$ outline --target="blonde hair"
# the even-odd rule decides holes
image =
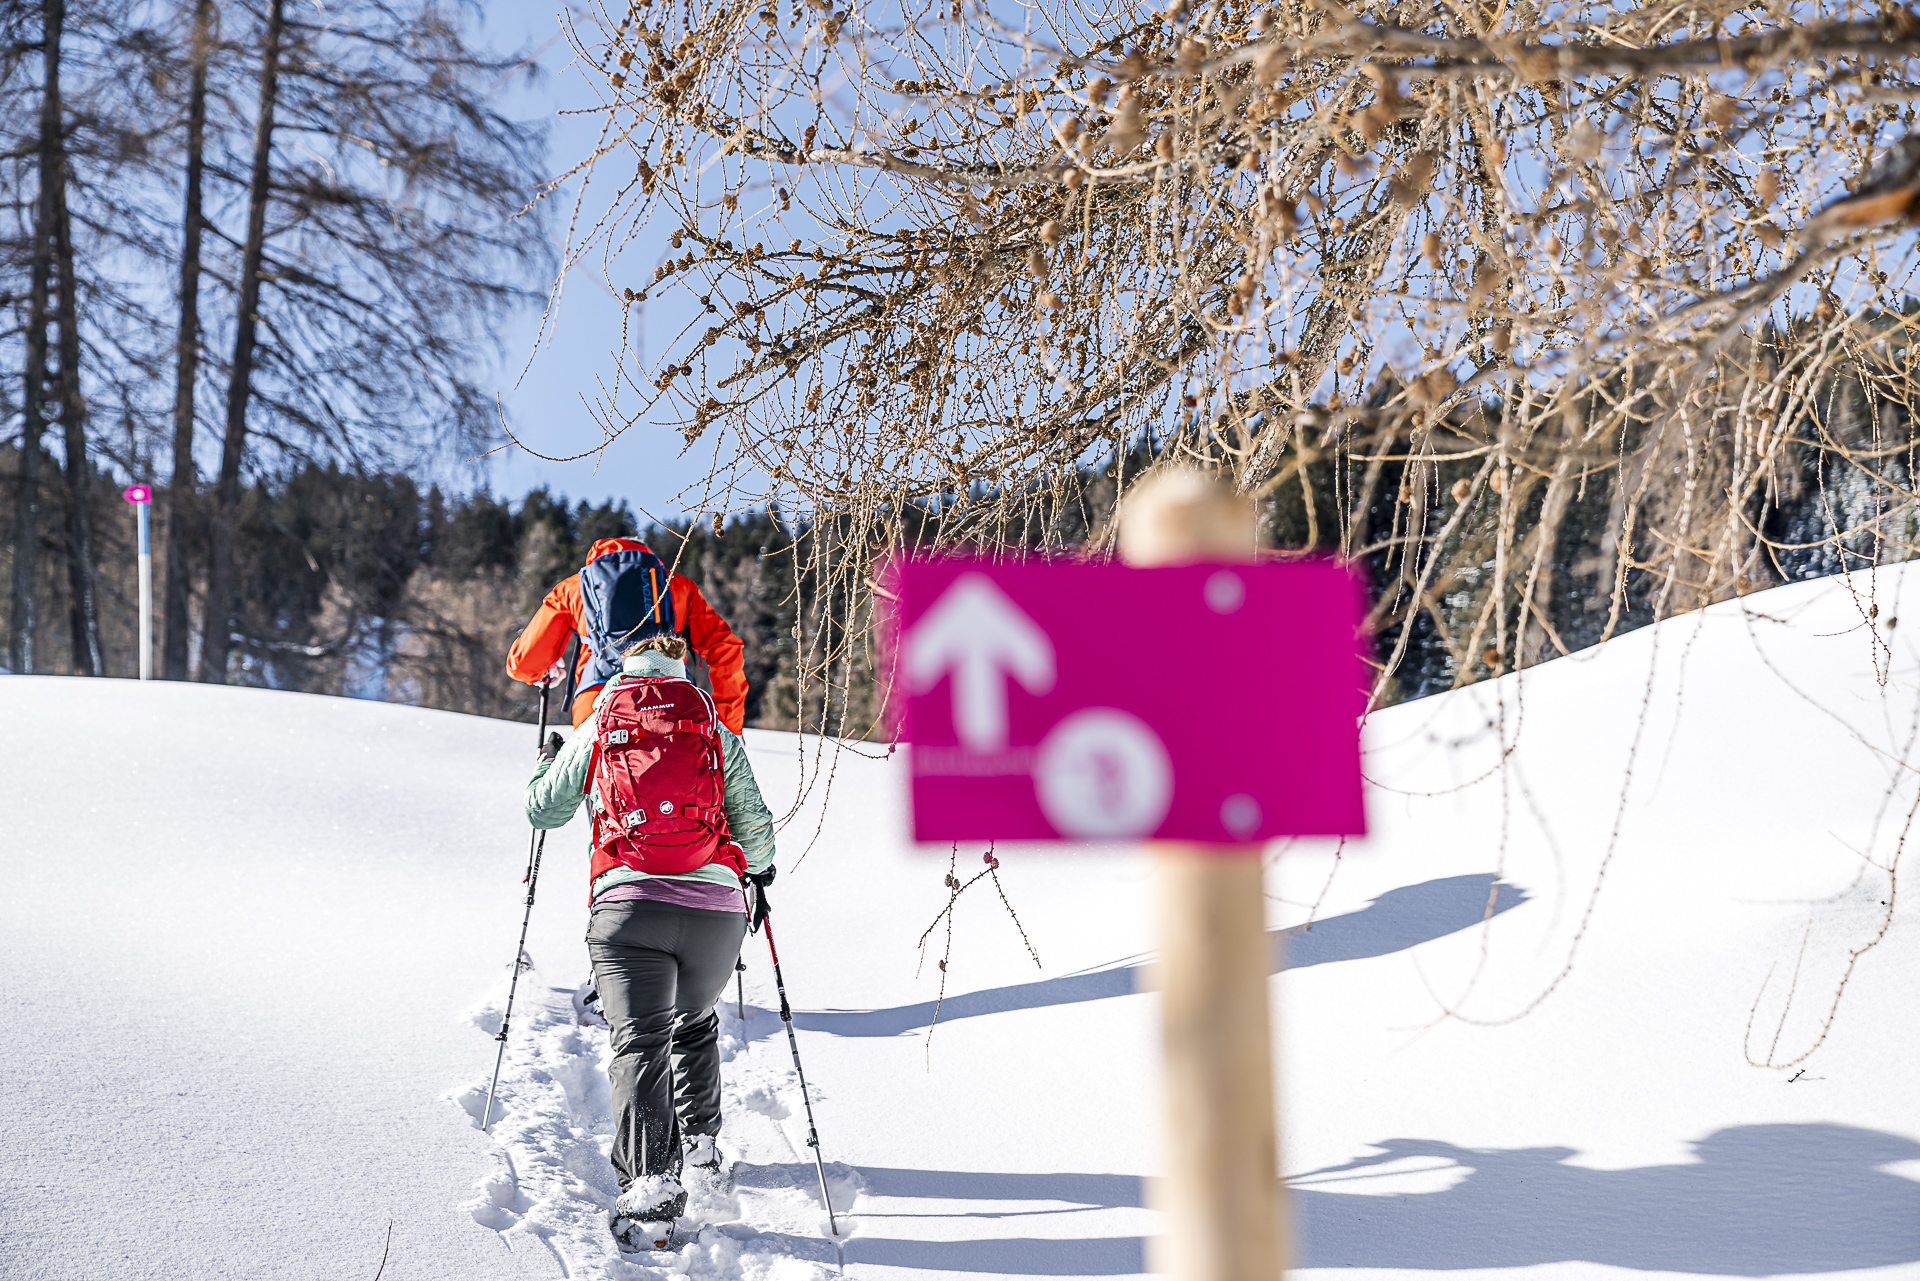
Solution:
[[[623,657],[632,657],[648,652],[657,652],[674,661],[684,662],[688,652],[687,642],[681,637],[671,633],[663,633],[636,641],[624,650]]]

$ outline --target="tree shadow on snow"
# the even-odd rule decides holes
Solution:
[[[1573,1148],[1478,1150],[1430,1140],[1394,1139],[1378,1144],[1379,1153],[1292,1179],[1308,1266],[1446,1269],[1518,1267],[1573,1260],[1643,1270],[1748,1276],[1839,1271],[1920,1262],[1920,1184],[1881,1167],[1920,1158],[1920,1141],[1832,1123],[1744,1125],[1721,1130],[1695,1143],[1694,1163],[1611,1170],[1568,1165]],[[1449,1162],[1468,1173],[1447,1191],[1365,1195],[1316,1190],[1315,1184],[1345,1183],[1359,1191],[1388,1164],[1411,1158]]]
[[[1387,1139],[1373,1155],[1290,1179],[1303,1267],[1359,1267],[1440,1270],[1509,1268],[1578,1261],[1644,1271],[1743,1276],[1824,1273],[1920,1262],[1920,1184],[1882,1167],[1920,1159],[1920,1142],[1891,1134],[1827,1123],[1752,1125],[1723,1129],[1695,1143],[1695,1162],[1612,1171],[1568,1165],[1573,1148],[1470,1149],[1434,1140]],[[847,1261],[932,1270],[1074,1276],[1129,1275],[1146,1270],[1144,1237],[1043,1238],[927,1241],[880,1237],[889,1214],[862,1210],[863,1234],[846,1241]],[[1024,1214],[1142,1206],[1143,1180],[1132,1176],[1077,1173],[1027,1174],[860,1168],[866,1198],[1052,1203],[1047,1211],[929,1208],[925,1217],[1018,1218]],[[1410,1160],[1428,1172],[1446,1166],[1465,1176],[1443,1191],[1364,1193],[1369,1184],[1404,1174]],[[790,1183],[812,1175],[811,1166],[737,1166],[737,1181]],[[1323,1191],[1334,1183],[1354,1191]]]
[[[1528,900],[1525,891],[1503,882],[1495,893],[1491,875],[1477,874],[1443,878],[1387,891],[1361,910],[1317,922],[1307,931],[1274,933],[1273,972],[1387,955],[1476,926],[1487,916],[1489,895],[1494,894],[1493,914],[1503,913]],[[1028,983],[946,996],[938,1011],[941,1021],[1127,996],[1144,989],[1141,964],[1128,964]],[[794,1011],[794,1023],[801,1029],[855,1037],[895,1036],[927,1027],[934,1019],[935,1001],[868,1011]]]
[[[1136,1237],[1076,1238],[1007,1238],[959,1241],[932,1241],[855,1237],[846,1244],[847,1262],[957,1272],[1054,1276],[1129,1276],[1145,1272],[1144,1239]]]
[[[973,1210],[945,1205],[920,1212],[854,1209],[862,1221],[862,1233],[845,1241],[846,1262],[941,1271],[1053,1276],[1129,1276],[1146,1271],[1143,1237],[1006,1237],[952,1241],[917,1240],[877,1235],[891,1218],[1018,1219],[1029,1215],[1141,1206],[1141,1181],[1138,1177],[1107,1174],[962,1172],[858,1166],[863,1198],[924,1199],[949,1203],[970,1201],[1047,1203],[1042,1208]],[[741,1187],[809,1186],[815,1175],[811,1164],[735,1165],[734,1182]]]

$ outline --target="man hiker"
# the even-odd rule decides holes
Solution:
[[[765,891],[775,876],[773,826],[739,736],[719,723],[715,700],[687,679],[683,639],[661,633],[631,644],[569,744],[551,735],[526,791],[526,814],[535,829],[560,828],[585,800],[593,816],[588,947],[614,1054],[609,1065],[616,1130],[611,1157],[622,1190],[609,1222],[624,1251],[664,1244],[687,1202],[682,1165],[716,1176],[721,1162],[715,1139],[721,1127],[717,1001],[733,971],[749,924],[746,888],[751,886],[755,929],[768,912]]]
[[[656,634],[682,634],[706,664],[721,723],[736,734],[742,733],[747,686],[743,663],[743,644],[688,577],[673,571],[641,541],[629,538],[610,538],[594,541],[582,570],[555,584],[509,651],[506,670],[513,679],[537,685],[563,656],[570,634],[583,640],[576,668],[577,692],[569,712],[576,728],[587,718],[604,683],[620,669],[620,655],[632,641]]]

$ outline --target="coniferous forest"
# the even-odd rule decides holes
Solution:
[[[795,572],[795,544],[805,556],[806,533],[767,513],[737,517],[717,536],[710,527],[640,527],[626,503],[571,503],[540,488],[511,503],[484,491],[454,497],[395,472],[357,474],[335,465],[312,464],[252,482],[240,494],[228,675],[229,683],[396,701],[509,719],[532,719],[534,691],[506,676],[503,660],[512,641],[551,585],[578,569],[596,538],[641,537],[693,579],[746,643],[749,725],[796,728],[806,685],[793,633],[796,620],[816,613],[808,574]],[[137,674],[137,589],[133,514],[112,474],[96,470],[92,490],[101,645],[109,677]],[[52,625],[38,637],[38,671],[74,673],[73,638],[62,626],[71,609],[58,554],[40,559],[37,589]],[[210,550],[208,497],[191,496],[181,558],[196,585],[202,583]],[[50,552],[62,551],[57,523],[43,519],[42,543]],[[47,479],[42,512],[58,514],[57,477]],[[188,667],[197,668],[205,638],[190,636]],[[205,617],[203,587],[189,601],[189,618]],[[0,493],[0,520],[12,520],[14,492]],[[0,470],[17,469],[17,450],[0,449]],[[154,561],[164,563],[170,550],[156,541]]]

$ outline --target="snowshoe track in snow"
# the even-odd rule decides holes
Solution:
[[[609,1230],[609,1214],[620,1191],[609,1159],[614,1129],[606,1065],[611,1053],[607,1028],[580,1004],[587,985],[555,984],[530,967],[522,975],[494,1109],[492,1167],[474,1183],[474,1196],[459,1207],[515,1252],[549,1250],[568,1277],[636,1281],[676,1276],[784,1281],[814,1281],[840,1274],[839,1250],[827,1227],[798,1105],[797,1083],[775,1013],[747,1004],[744,1024],[731,998],[720,1003],[724,1162],[719,1178],[690,1170],[683,1177],[690,1197],[667,1248],[623,1255]],[[842,1241],[853,1232],[861,1179],[853,1168],[829,1163],[827,1170]],[[509,975],[503,973],[495,988],[464,1017],[490,1039],[499,1029]],[[486,1104],[488,1077],[484,1075],[447,1094],[479,1127]]]

